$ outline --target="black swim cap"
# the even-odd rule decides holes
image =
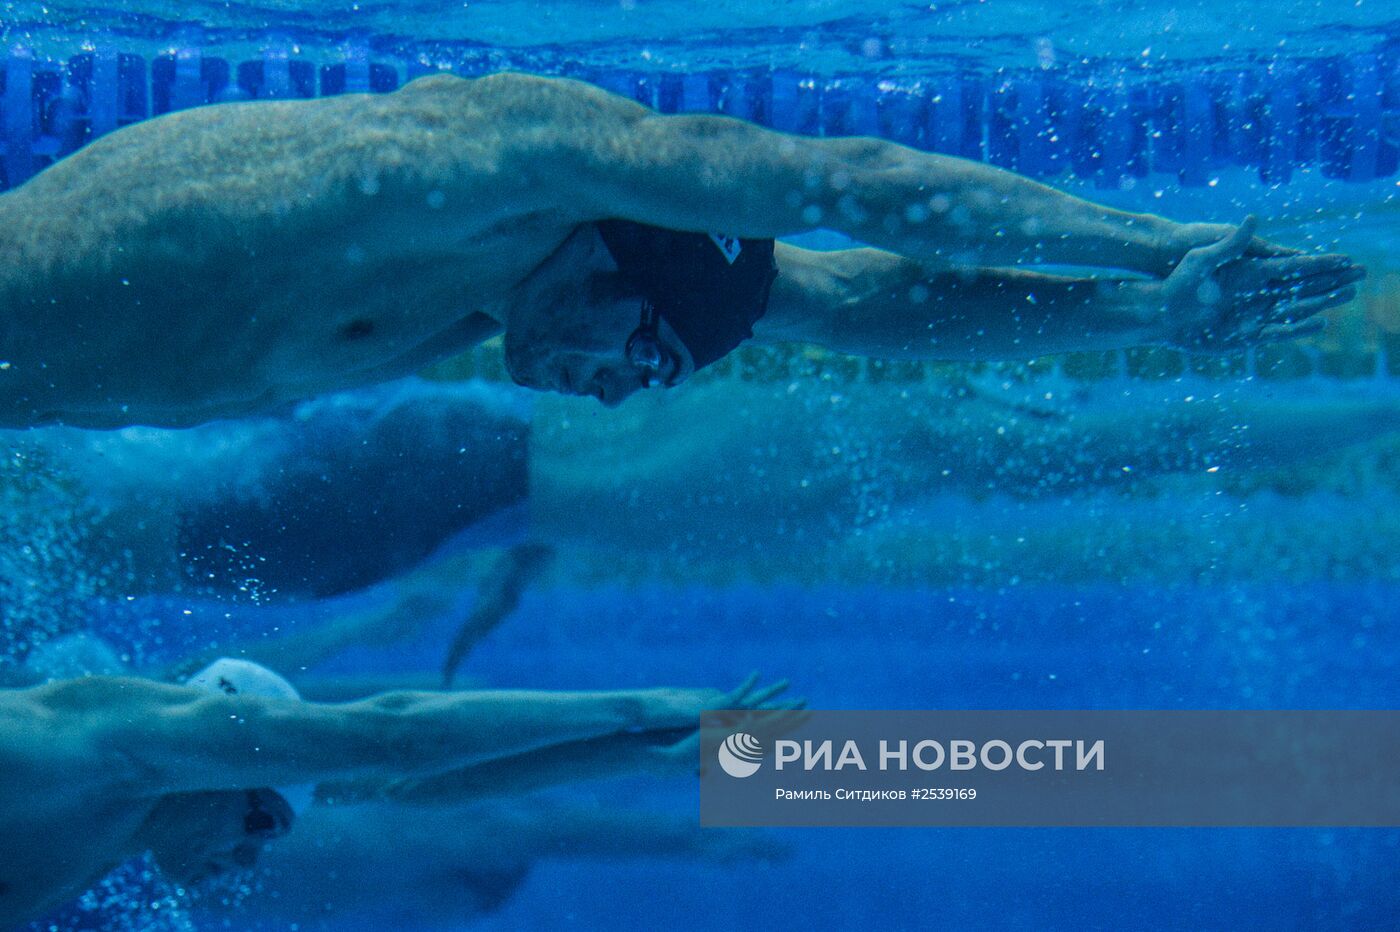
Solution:
[[[722,358],[751,336],[753,326],[765,313],[773,280],[777,276],[773,239],[738,239],[717,234],[680,232],[622,220],[606,220],[596,224],[624,279],[652,303],[660,317],[670,325],[692,356],[696,371]]]

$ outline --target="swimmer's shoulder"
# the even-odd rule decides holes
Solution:
[[[128,687],[140,681],[124,677],[95,676],[54,682],[25,689],[0,691],[0,768],[11,782],[42,781],[57,773],[62,773],[66,791],[76,791],[83,785],[101,784],[109,786],[125,783],[138,785],[143,776],[132,756],[116,743],[106,740],[113,722],[139,723],[139,711],[121,702],[122,697],[134,698]]]
[[[500,72],[476,78],[463,78],[446,74],[426,76],[415,80],[388,97],[398,99],[398,106],[421,114],[437,112],[446,124],[465,119],[475,133],[510,144],[515,156],[543,155],[563,142],[567,148],[583,147],[615,137],[630,122],[647,117],[652,111],[631,100],[582,81],[516,72]]]
[[[542,114],[555,114],[563,118],[581,117],[585,118],[618,114],[644,115],[650,112],[639,104],[586,82],[568,78],[538,75],[513,71],[501,71],[475,78],[464,78],[445,73],[421,77],[405,85],[391,96],[403,99],[450,99],[455,105],[465,100],[481,107],[523,116],[537,117]]]
[[[16,717],[27,716],[37,724],[48,725],[62,732],[75,732],[128,734],[139,732],[159,714],[198,703],[204,694],[190,688],[137,677],[117,675],[99,675],[54,681],[26,689],[5,691],[3,701],[8,705],[7,714]]]

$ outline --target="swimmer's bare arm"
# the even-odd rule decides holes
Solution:
[[[1197,351],[1229,351],[1254,342],[1297,337],[1321,325],[1311,316],[1351,300],[1364,273],[1343,256],[1286,256],[1238,261],[1250,238],[1252,222],[1219,243],[1195,249],[1166,280],[1078,278],[1018,270],[987,268],[934,272],[911,260],[872,248],[817,253],[778,243],[779,269],[768,311],[755,328],[756,337],[767,342],[811,342],[843,353],[891,358],[966,360],[1021,359],[1059,352],[1159,344]]]
[[[559,744],[631,731],[694,727],[700,712],[721,702],[725,694],[717,689],[666,689],[583,693],[510,691],[459,693],[396,692],[340,705],[223,696],[136,678],[95,677],[32,689],[32,699],[56,711],[67,710],[86,732],[86,742],[106,758],[122,758],[151,792],[229,789],[363,777],[390,780],[442,771]]]
[[[391,781],[373,779],[321,782],[316,795],[339,804],[383,800],[419,806],[453,805],[527,793],[576,782],[609,778],[651,769],[658,743],[682,734],[678,729],[659,732],[629,732],[581,741],[563,743],[425,777]]]
[[[404,780],[377,789],[361,784],[357,789],[399,802],[420,805],[445,805],[478,801],[500,796],[518,795],[568,783],[607,778],[645,771],[664,776],[693,774],[699,755],[698,733],[693,722],[688,728],[649,729],[557,745],[419,779]],[[756,673],[715,703],[714,708],[733,710],[797,710],[805,707],[805,700],[774,701],[788,688],[785,680],[764,687]]]
[[[824,227],[937,268],[1042,263],[1123,269],[1165,276],[1191,248],[1215,241],[1231,229],[1217,224],[1180,224],[1154,215],[1129,213],[1099,205],[990,165],[920,151],[874,138],[808,138],[783,134],[730,118],[705,115],[662,116],[627,100],[574,84],[571,93],[598,113],[599,129],[579,135],[559,181],[598,217],[615,216],[675,229],[718,230],[738,236],[777,237]],[[1288,254],[1292,251],[1257,238],[1250,246],[1250,255]]]

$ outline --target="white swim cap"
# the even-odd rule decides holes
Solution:
[[[251,661],[233,658],[220,658],[189,678],[186,685],[212,692],[217,691],[227,694],[300,701],[300,695],[292,684],[274,671]],[[314,797],[315,783],[273,788],[285,798],[295,814],[300,815],[311,803]]]

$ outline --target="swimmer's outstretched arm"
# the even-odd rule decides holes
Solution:
[[[404,804],[441,806],[472,803],[504,796],[515,796],[571,783],[645,772],[667,777],[693,775],[698,760],[699,748],[695,726],[678,729],[656,729],[608,735],[586,740],[559,744],[429,776],[388,782],[364,781],[321,787],[322,795],[345,801],[385,799]],[[762,687],[754,674],[715,706],[726,709],[798,710],[806,704],[803,700],[774,701],[788,687],[785,681]]]
[[[769,342],[811,342],[843,353],[891,358],[966,360],[1021,359],[1060,352],[1161,344],[1200,352],[1227,351],[1255,342],[1296,337],[1321,327],[1314,314],[1352,300],[1364,271],[1342,256],[1285,256],[1236,262],[1248,247],[1253,225],[1251,220],[1225,240],[1192,251],[1166,280],[1067,277],[1020,270],[987,268],[932,272],[920,263],[874,248],[815,253],[778,243],[779,276],[775,282],[767,315],[754,327],[757,338]]]
[[[97,759],[126,771],[133,783],[153,793],[241,788],[356,778],[394,779],[437,772],[563,743],[635,731],[695,727],[702,709],[723,707],[728,694],[712,689],[657,689],[614,692],[552,692],[387,693],[341,706],[229,696],[133,678],[97,677],[59,683],[29,691],[28,700],[54,712],[62,710]]]
[[[425,778],[399,782],[384,789],[383,797],[397,802],[421,805],[445,805],[523,794],[575,782],[609,778],[655,769],[660,761],[658,749],[683,737],[685,733],[678,730],[622,734],[553,746],[528,753],[489,761],[475,766]]]
[[[318,797],[339,804],[373,801],[389,801],[419,806],[438,806],[475,803],[482,800],[525,794],[574,782],[614,777],[643,770],[657,733],[639,732],[558,744],[521,754],[495,759],[434,775],[390,781],[374,779],[323,782],[317,788]]]
[[[1042,263],[1120,269],[1164,276],[1193,248],[1218,240],[1232,228],[1216,224],[1181,224],[1154,215],[1130,213],[1096,204],[990,165],[921,151],[873,138],[817,139],[783,134],[731,118],[705,115],[662,116],[624,99],[577,84],[571,90],[600,125],[575,137],[568,172],[560,176],[599,218],[613,216],[675,229],[723,231],[737,236],[777,237],[820,228],[835,229],[859,241],[920,261],[931,268]],[[1250,255],[1290,255],[1291,251],[1257,238],[1250,245]]]

